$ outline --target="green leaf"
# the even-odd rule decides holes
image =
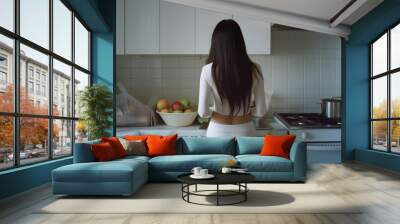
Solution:
[[[113,98],[112,93],[109,88],[104,85],[100,84],[94,84],[93,86],[87,87],[79,93],[80,101],[80,105],[79,105],[82,109],[82,114],[81,118],[86,121],[88,129],[89,135],[89,139],[96,139],[107,136],[110,134],[105,130],[112,126],[112,114]]]

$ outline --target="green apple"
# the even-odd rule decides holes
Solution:
[[[191,103],[187,98],[183,98],[179,100],[179,101],[185,109],[189,108],[191,104]]]

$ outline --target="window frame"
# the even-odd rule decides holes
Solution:
[[[93,78],[91,69],[92,61],[91,53],[92,45],[91,41],[92,31],[75,10],[64,0],[58,0],[71,11],[71,16],[70,20],[72,29],[71,32],[71,59],[67,59],[53,51],[53,19],[53,0],[48,0],[49,4],[49,45],[48,49],[27,39],[20,35],[20,0],[13,0],[14,19],[14,30],[12,31],[0,26],[0,34],[13,40],[14,47],[13,52],[12,74],[14,79],[14,87],[13,112],[0,112],[0,116],[11,116],[13,119],[13,166],[10,167],[0,168],[0,172],[21,167],[45,162],[51,160],[56,160],[72,156],[74,151],[75,135],[75,130],[76,122],[80,118],[75,116],[75,108],[72,107],[70,116],[59,116],[53,115],[53,59],[57,60],[67,65],[71,66],[71,83],[75,83],[75,69],[76,69],[88,75],[89,79],[88,85],[91,86]],[[21,113],[20,108],[20,43],[48,56],[49,60],[48,67],[48,83],[46,88],[48,100],[48,113],[45,115]],[[43,118],[47,119],[48,125],[48,133],[47,140],[49,144],[47,146],[48,153],[47,157],[40,161],[25,164],[21,164],[20,157],[19,143],[20,139],[20,119],[25,117],[32,118]],[[53,135],[53,121],[62,120],[71,121],[72,128],[71,139],[71,154],[60,156],[54,156]],[[75,63],[75,17],[83,25],[88,32],[88,49],[89,65],[87,70]],[[74,85],[71,85],[71,90],[72,95],[71,104],[74,105],[75,101],[75,90]],[[33,70],[33,78],[34,84],[36,79],[36,70]],[[27,80],[30,80],[30,74],[26,73]],[[41,83],[41,77],[39,77],[39,83]]]
[[[400,154],[400,152],[392,152],[392,144],[391,127],[392,121],[400,121],[400,117],[392,117],[391,104],[392,104],[391,93],[392,87],[391,82],[392,76],[399,72],[400,72],[400,67],[391,69],[391,33],[392,29],[400,25],[400,21],[397,21],[388,28],[374,39],[368,44],[369,50],[369,147],[370,150],[383,152],[395,154]],[[373,81],[377,79],[382,77],[386,77],[387,95],[387,103],[386,108],[387,112],[385,118],[373,118],[373,92],[374,88],[373,85]],[[387,33],[387,64],[386,71],[382,73],[374,75],[373,72],[373,44],[385,35]],[[375,121],[387,121],[386,127],[387,131],[386,146],[387,144],[386,151],[385,151],[374,148],[373,123]]]

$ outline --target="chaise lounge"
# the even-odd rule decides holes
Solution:
[[[255,177],[257,182],[304,182],[306,178],[306,155],[305,142],[295,142],[292,146],[290,152],[290,159],[273,156],[259,156],[260,150],[263,145],[263,137],[213,138],[202,138],[180,137],[176,144],[177,155],[151,157],[143,156],[128,156],[121,159],[105,162],[97,162],[91,150],[91,145],[99,142],[95,141],[76,144],[74,154],[74,163],[56,169],[52,171],[53,194],[82,195],[132,195],[143,185],[148,182],[176,181],[176,177],[181,174],[190,172],[192,168],[198,166],[206,168],[213,172],[217,172],[230,160],[235,159],[242,168],[246,168]]]

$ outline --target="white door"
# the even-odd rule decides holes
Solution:
[[[195,8],[173,3],[162,1],[160,3],[160,54],[195,54]]]
[[[125,0],[125,54],[158,54],[159,52],[159,0]]]
[[[196,8],[196,54],[208,54],[210,49],[211,41],[212,34],[215,27],[221,20],[228,19],[232,19],[232,15],[227,14],[208,10],[200,9]]]
[[[271,30],[271,25],[269,22],[259,19],[242,16],[234,16],[234,20],[240,25],[245,41],[248,54],[270,54],[271,50],[270,49]]]

